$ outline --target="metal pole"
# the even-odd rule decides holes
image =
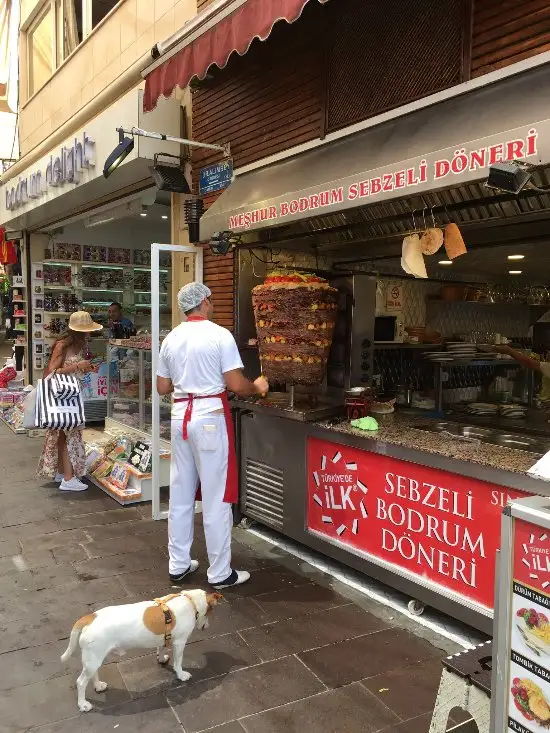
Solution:
[[[224,153],[225,156],[230,154],[229,144],[224,146],[212,144],[202,143],[195,141],[172,136],[160,133],[146,131],[139,128],[132,128],[128,130],[121,127],[116,129],[117,132],[134,136],[141,136],[149,138],[178,143],[184,145],[191,147],[202,148],[218,151]]]
[[[151,322],[152,339],[151,348],[152,363],[151,376],[152,416],[151,424],[152,443],[152,518],[156,520],[161,518],[160,505],[160,397],[156,388],[156,375],[157,371],[160,341],[160,293],[159,270],[159,246],[156,242],[151,247]]]

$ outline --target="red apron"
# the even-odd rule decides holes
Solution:
[[[188,440],[188,426],[192,417],[193,409],[193,404],[195,400],[217,398],[221,399],[224,413],[225,422],[228,438],[228,465],[224,497],[224,502],[229,503],[238,503],[238,474],[237,459],[235,445],[235,435],[234,428],[227,391],[214,395],[208,395],[198,396],[189,394],[186,398],[174,399],[174,403],[188,402],[183,420],[182,435],[184,441]],[[190,316],[187,321],[193,321],[206,320],[201,317],[196,317]],[[201,500],[200,485],[199,483],[197,494],[197,500]]]

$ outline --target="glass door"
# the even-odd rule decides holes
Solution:
[[[151,328],[152,336],[151,365],[151,420],[152,442],[152,516],[155,520],[168,518],[168,497],[171,456],[170,451],[170,417],[171,407],[170,400],[159,396],[156,389],[156,375],[161,342],[169,329],[166,316],[170,304],[174,304],[171,327],[175,327],[179,321],[177,306],[177,293],[182,286],[191,281],[203,282],[203,250],[199,247],[158,244],[154,242],[151,246]],[[171,278],[165,277],[166,268],[162,266],[168,257],[172,261]]]

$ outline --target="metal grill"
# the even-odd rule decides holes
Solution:
[[[331,35],[332,39],[328,63],[327,129],[331,131],[370,117],[460,82],[462,73],[463,0],[386,0],[382,2],[367,2],[363,0],[329,3]]]
[[[246,486],[244,511],[246,515],[278,530],[282,530],[283,524],[283,492],[284,488],[283,471],[272,467],[264,463],[248,459],[246,466]]]

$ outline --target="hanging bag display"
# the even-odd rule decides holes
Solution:
[[[45,379],[38,380],[35,421],[36,426],[42,428],[52,428],[58,430],[70,430],[83,425],[85,421],[84,410],[84,405],[79,383],[76,377],[68,375],[60,375],[70,380],[62,385],[62,389],[73,394],[76,385],[78,389],[78,393],[67,396],[62,392],[61,397],[55,393],[57,387],[53,378],[55,374]]]

